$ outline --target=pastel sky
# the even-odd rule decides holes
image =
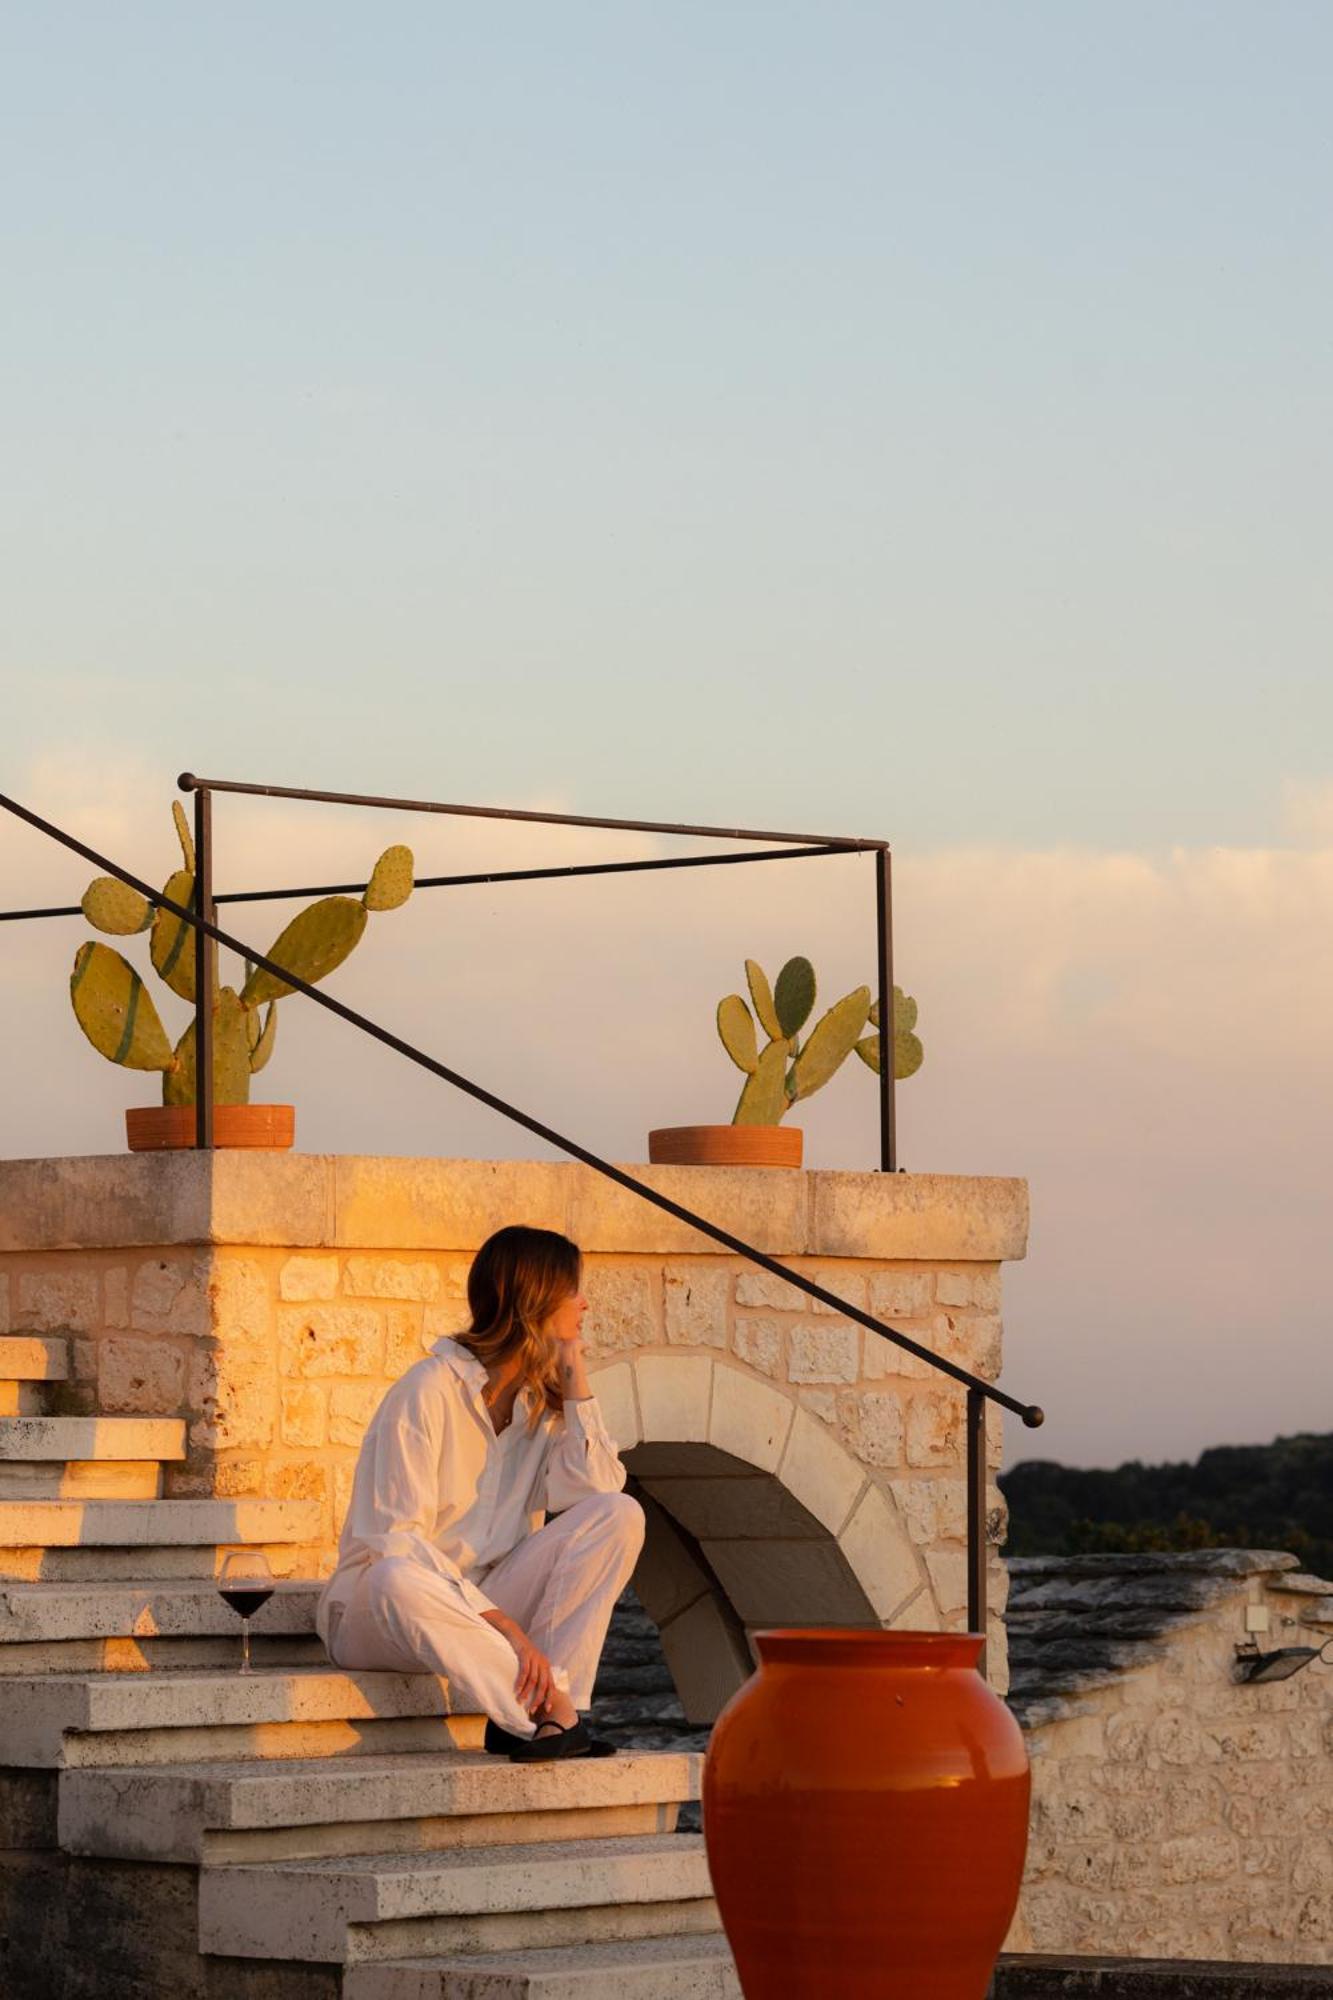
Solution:
[[[1333,961],[1333,684],[1327,551],[1333,363],[1327,108],[1333,17],[1318,0],[774,6],[237,4],[221,10],[71,0],[0,16],[0,440],[0,786],[160,876],[171,863],[166,809],[176,771],[601,813],[887,835],[898,859],[900,973],[921,1004],[927,1067],[902,1093],[906,1166],[1030,1177],[1032,1252],[1009,1282],[1006,1381],[1051,1410],[1047,1431],[1010,1446],[1088,1464],[1328,1427]],[[728,1115],[733,1085],[709,1018],[746,956],[810,952],[829,996],[870,974],[870,882],[855,860],[422,899],[369,940],[338,990],[621,1159],[639,1157],[648,1124]],[[78,1043],[61,994],[77,925],[0,929],[0,1147],[10,1154],[113,1149],[134,1086]],[[310,1009],[287,1020],[274,1069],[310,1147],[503,1154],[516,1143],[494,1120],[421,1088]],[[237,883],[346,877],[399,825],[230,805],[220,815],[222,873]],[[438,823],[406,829],[430,870],[611,852],[604,841]],[[816,1164],[871,1163],[873,1096],[865,1073],[840,1076],[804,1120]],[[0,824],[0,904],[77,898],[87,872]]]

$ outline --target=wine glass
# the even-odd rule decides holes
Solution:
[[[274,1593],[275,1581],[269,1563],[262,1551],[247,1549],[227,1552],[218,1575],[218,1588],[224,1603],[241,1617],[242,1625],[242,1657],[239,1673],[248,1675],[253,1672],[250,1660],[250,1619]]]

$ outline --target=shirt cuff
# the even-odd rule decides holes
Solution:
[[[566,1399],[563,1403],[563,1411],[567,1428],[590,1442],[594,1441],[608,1445],[614,1450],[616,1445],[607,1428],[595,1394],[581,1399]]]

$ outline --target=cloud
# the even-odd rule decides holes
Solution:
[[[1032,1182],[1031,1258],[1008,1275],[1006,1382],[1052,1412],[1047,1432],[1009,1436],[1010,1453],[1088,1462],[1190,1454],[1205,1444],[1327,1424],[1329,1116],[1333,1082],[1333,846],[1176,851],[1162,855],[966,848],[897,858],[896,965],[919,1002],[927,1065],[901,1092],[901,1153],[908,1170],[1020,1173]],[[642,1159],[649,1126],[729,1117],[738,1081],[712,1031],[717,997],[741,984],[747,954],[774,966],[795,950],[814,958],[826,1000],[871,976],[874,899],[869,863],[855,858],[426,892],[375,924],[336,982],[339,996],[570,1135],[620,1160]],[[225,799],[216,806],[220,886],[362,880],[380,846],[405,837],[429,874],[646,855],[661,847],[645,837]],[[539,1144],[298,998],[285,1003],[270,1086],[299,1107],[299,1143],[310,1149],[532,1155]],[[79,923],[6,927],[0,967],[6,1153],[118,1150],[123,1106],[146,1099],[145,1083],[99,1063],[76,1034],[63,989]],[[173,866],[168,793],[143,767],[61,756],[32,766],[18,795],[158,880]],[[811,1164],[870,1167],[876,1159],[875,1098],[869,1073],[852,1065],[801,1112]],[[6,904],[78,897],[90,871],[76,859],[37,853],[37,836],[0,825],[0,895]],[[286,922],[291,905],[228,906],[225,921],[262,948]]]

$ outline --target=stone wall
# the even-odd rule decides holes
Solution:
[[[1111,1953],[1142,1957],[1326,1964],[1333,1959],[1333,1673],[1316,1660],[1290,1679],[1269,1684],[1238,1684],[1234,1648],[1250,1639],[1264,1651],[1333,1638],[1333,1586],[1297,1573],[1294,1557],[1250,1551],[1206,1551],[1187,1557],[1033,1559],[1015,1563],[1012,1627],[1016,1708],[1025,1722],[1034,1780],[1032,1829],[1017,1945],[1042,1953]]]
[[[76,1375],[65,1391],[68,1410],[184,1416],[189,1456],[166,1471],[166,1494],[312,1498],[325,1508],[322,1542],[291,1555],[293,1573],[328,1569],[363,1430],[388,1384],[442,1336],[464,1325],[467,1261],[493,1226],[516,1219],[567,1230],[586,1248],[587,1342],[599,1397],[636,1474],[749,1470],[796,1496],[784,1545],[833,1536],[865,1616],[929,1627],[962,1625],[966,1599],[962,1391],[905,1353],[580,1167],[526,1163],[345,1159],[221,1153],[0,1164],[0,1329],[70,1334]],[[958,1363],[994,1380],[1001,1366],[1000,1262],[1025,1250],[1026,1200],[1022,1182],[947,1177],[635,1168],[634,1172]],[[714,1460],[657,1465],[632,1448],[676,1441],[702,1446]],[[1002,1680],[1004,1570],[995,1554],[992,1579],[993,1669]],[[1002,1537],[1003,1502],[992,1489],[992,1540]],[[1000,1463],[1000,1422],[991,1412],[991,1466]],[[741,1529],[716,1537],[724,1554]]]

